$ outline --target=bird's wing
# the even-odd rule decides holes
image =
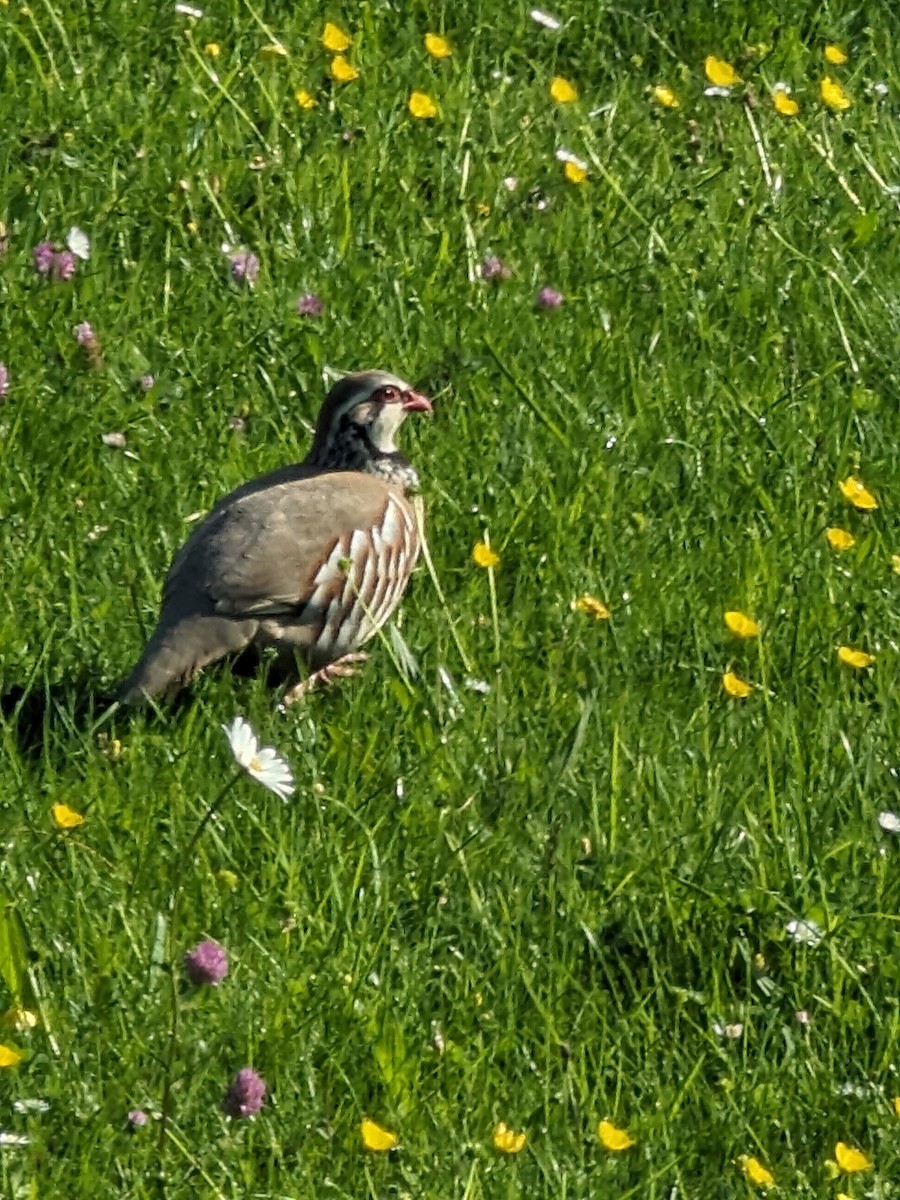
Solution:
[[[202,592],[218,614],[239,618],[284,615],[302,623],[319,624],[325,620],[329,599],[346,588],[348,560],[360,547],[359,538],[388,542],[399,539],[406,502],[389,483],[355,471],[309,475],[297,469],[277,473],[248,484],[224,499],[197,528],[174,561],[166,585],[166,600],[186,586]]]

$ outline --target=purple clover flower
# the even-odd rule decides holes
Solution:
[[[129,1124],[132,1128],[140,1128],[147,1124],[149,1119],[147,1113],[142,1110],[135,1109],[128,1112],[127,1117]]]
[[[6,398],[9,392],[9,374],[8,369],[5,363],[0,362],[0,401]]]
[[[79,345],[89,348],[93,347],[97,345],[97,337],[90,323],[83,322],[75,327],[75,335]]]
[[[230,255],[231,272],[234,280],[239,283],[244,283],[252,287],[257,279],[260,265],[258,257],[250,251],[237,251]]]
[[[62,282],[67,282],[74,276],[76,268],[77,261],[73,253],[68,250],[63,250],[54,255],[52,263],[52,275],[55,280]]]
[[[234,1118],[254,1116],[260,1112],[263,1106],[267,1089],[265,1081],[250,1067],[244,1067],[238,1071],[223,1100],[223,1111],[229,1116]]]
[[[227,953],[223,946],[211,939],[206,939],[185,954],[184,963],[185,972],[192,983],[196,985],[206,985],[217,986],[228,973],[229,967]]]
[[[148,373],[141,376],[139,380],[140,389],[144,392],[149,392],[155,385],[155,377],[151,374]]]
[[[536,306],[541,309],[555,309],[560,307],[564,301],[564,297],[562,293],[551,287],[545,286],[539,292],[536,298]]]
[[[481,266],[481,274],[483,279],[488,282],[499,281],[505,280],[510,278],[512,273],[511,269],[496,255],[486,255],[483,260]]]
[[[298,315],[312,318],[317,318],[321,317],[324,311],[324,303],[318,295],[314,293],[305,293],[298,298],[296,306],[296,311]]]
[[[35,269],[37,273],[43,276],[47,276],[50,272],[54,262],[55,252],[53,244],[48,241],[44,241],[35,246],[32,252]]]

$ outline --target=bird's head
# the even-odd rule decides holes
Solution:
[[[397,376],[377,369],[345,375],[333,386],[324,403],[317,422],[314,442],[309,461],[322,468],[360,470],[389,476],[394,466],[401,468],[409,466],[397,450],[395,439],[398,429],[410,412],[432,412],[431,401]]]

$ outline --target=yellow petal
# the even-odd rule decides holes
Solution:
[[[583,167],[571,161],[564,162],[564,174],[566,179],[573,184],[581,184],[585,182],[587,178],[587,170]]]
[[[705,60],[704,65],[707,78],[714,86],[729,87],[741,82],[740,77],[731,64],[710,54]]]
[[[893,1097],[893,1107],[896,1115],[900,1118],[900,1096]]]
[[[360,1131],[363,1143],[366,1149],[378,1152],[390,1151],[397,1146],[399,1138],[396,1134],[382,1127],[365,1116],[360,1123]]]
[[[498,567],[501,558],[484,542],[478,542],[474,547],[472,553],[472,558],[476,565],[486,569]]]
[[[839,83],[827,75],[821,82],[820,91],[822,101],[828,106],[836,111],[843,111],[849,108],[852,102]]]
[[[754,1156],[743,1156],[740,1160],[743,1171],[749,1181],[757,1186],[767,1188],[775,1186],[775,1179],[769,1170]]]
[[[651,93],[656,100],[664,107],[673,109],[679,107],[679,101],[674,91],[668,85],[662,84],[658,84],[651,88]]]
[[[438,112],[437,106],[433,99],[425,93],[417,91],[413,91],[411,95],[408,104],[408,109],[412,116],[418,119],[426,119],[435,117]]]
[[[871,1168],[872,1163],[863,1152],[842,1142],[838,1142],[835,1147],[835,1158],[840,1169],[846,1173],[855,1173]]]
[[[84,823],[85,819],[81,814],[64,804],[60,803],[53,804],[51,811],[54,821],[58,828],[63,829],[70,829],[75,828]]]
[[[773,103],[776,110],[779,114],[786,116],[796,116],[800,108],[798,102],[789,96],[787,92],[782,89],[776,89],[773,93]]]
[[[559,104],[575,102],[578,98],[578,93],[574,86],[564,78],[560,76],[555,76],[551,82],[550,91],[551,98]]]
[[[521,1151],[526,1143],[527,1137],[524,1131],[518,1133],[507,1127],[505,1123],[501,1122],[495,1126],[493,1133],[493,1143],[496,1149],[507,1154],[515,1154]]]
[[[892,569],[896,574],[900,574],[900,555],[894,554],[891,559]]]
[[[828,527],[825,535],[829,545],[834,551],[843,551],[853,548],[856,544],[856,539],[850,532],[838,527]]]
[[[36,1027],[39,1021],[37,1014],[18,1005],[14,1005],[3,1014],[2,1021],[4,1025],[19,1032],[23,1032]]]
[[[18,1066],[23,1060],[23,1056],[17,1051],[11,1047],[0,1044],[0,1068],[10,1068]]]
[[[575,611],[582,612],[592,616],[599,620],[605,620],[610,618],[611,614],[609,608],[598,599],[590,595],[585,594],[572,601],[571,608]]]
[[[853,1198],[844,1192],[838,1192],[836,1195],[836,1200],[853,1200]]]
[[[724,615],[724,620],[729,630],[738,637],[746,639],[758,636],[760,628],[757,622],[745,614],[739,611],[727,611]]]
[[[309,92],[302,88],[298,88],[295,92],[295,99],[297,103],[302,109],[309,110],[316,106],[317,102],[315,98]]]
[[[824,51],[824,57],[829,64],[836,65],[842,65],[848,61],[848,57],[844,50],[839,46],[835,44],[826,44]]]
[[[333,23],[327,22],[324,28],[321,40],[325,49],[334,54],[340,54],[347,50],[351,44],[351,37],[345,32]]]
[[[598,1137],[602,1145],[607,1149],[614,1152],[621,1152],[635,1145],[636,1141],[631,1137],[627,1131],[619,1128],[607,1120],[602,1120],[599,1124],[597,1129]]]
[[[860,670],[870,667],[875,661],[875,655],[871,654],[845,646],[840,646],[837,651],[839,659],[842,663],[855,669]]]
[[[355,80],[359,77],[359,72],[343,55],[337,54],[333,59],[330,65],[330,72],[333,79],[338,82],[343,83],[351,82]]]
[[[204,54],[209,57],[214,58],[218,57],[221,52],[221,46],[215,42],[209,42],[204,47]]]
[[[723,687],[727,694],[734,698],[745,698],[750,695],[753,689],[751,685],[741,679],[734,673],[729,671],[724,674],[722,678]]]
[[[424,36],[424,44],[426,52],[433,57],[439,59],[444,59],[448,57],[453,53],[450,44],[447,39],[440,35],[429,32]]]
[[[862,511],[873,511],[879,507],[877,499],[864,485],[858,478],[851,476],[839,483],[839,487],[842,494],[853,506]]]
[[[280,43],[271,43],[261,48],[259,52],[260,56],[266,58],[284,58],[288,57],[288,50]]]

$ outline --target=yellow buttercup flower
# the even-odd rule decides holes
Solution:
[[[754,1156],[742,1156],[740,1161],[743,1172],[749,1181],[758,1187],[769,1188],[775,1186],[775,1179],[771,1172]]]
[[[856,544],[856,539],[850,532],[838,527],[830,527],[826,529],[825,535],[829,545],[834,551],[844,551],[853,548]]]
[[[209,57],[214,58],[218,57],[221,52],[221,47],[219,43],[213,42],[209,42],[204,47],[204,54]]]
[[[858,509],[864,511],[875,511],[879,506],[877,499],[864,485],[858,478],[851,476],[839,483],[839,488],[845,499]]]
[[[65,804],[57,803],[53,805],[51,810],[54,821],[58,828],[63,829],[70,829],[75,828],[84,823],[85,817]]]
[[[900,574],[900,554],[894,554],[891,559],[892,569],[896,574]]]
[[[574,86],[564,78],[560,76],[555,76],[551,82],[550,91],[551,98],[558,103],[562,104],[574,102],[578,99],[578,93]]]
[[[900,1118],[900,1096],[893,1097],[893,1107],[896,1115]]]
[[[307,110],[314,108],[317,104],[317,100],[309,92],[302,88],[298,88],[295,92],[295,99],[297,103],[302,109]]]
[[[844,111],[850,108],[852,102],[839,83],[829,76],[825,76],[822,81],[820,87],[821,100],[829,107],[836,111]]]
[[[716,86],[723,87],[730,87],[741,82],[741,78],[731,64],[710,54],[705,60],[704,65],[706,75],[709,82]]]
[[[799,105],[797,101],[790,97],[786,91],[782,88],[778,88],[772,93],[773,105],[778,113],[785,116],[795,116],[799,111]]]
[[[723,688],[730,697],[739,699],[743,699],[750,695],[753,689],[752,685],[742,680],[733,672],[730,671],[723,674],[722,679]]]
[[[341,54],[350,47],[352,39],[349,35],[333,23],[327,22],[324,28],[321,40],[325,49],[334,54]]]
[[[757,622],[742,612],[733,610],[725,612],[724,619],[729,630],[738,637],[746,639],[758,636],[760,628]]]
[[[381,1126],[367,1117],[361,1119],[360,1128],[361,1138],[366,1149],[377,1152],[385,1152],[394,1149],[397,1145],[399,1140],[397,1135]]]
[[[566,179],[573,184],[581,184],[585,182],[587,178],[587,170],[577,163],[567,160],[564,164],[564,174]]]
[[[496,568],[500,563],[500,556],[495,552],[484,542],[478,542],[474,547],[472,553],[472,558],[476,565],[485,569]]]
[[[604,1119],[598,1124],[597,1131],[598,1137],[602,1145],[608,1150],[614,1152],[622,1152],[636,1145],[636,1140],[625,1130],[619,1128],[608,1120]]]
[[[332,77],[336,82],[345,83],[355,81],[359,76],[359,71],[342,55],[338,54],[333,59],[330,65],[330,73]]]
[[[524,1131],[517,1133],[501,1122],[495,1126],[493,1133],[493,1143],[496,1149],[507,1154],[515,1154],[521,1151],[526,1143],[527,1137]]]
[[[571,604],[572,610],[585,613],[592,616],[598,620],[605,620],[610,618],[611,614],[607,606],[598,599],[588,594],[585,594],[573,600]]]
[[[842,1171],[850,1174],[860,1172],[871,1168],[872,1162],[863,1152],[842,1142],[837,1142],[835,1148],[835,1160]]]
[[[23,1056],[13,1048],[0,1043],[0,1068],[12,1068],[18,1066],[23,1060]]]
[[[665,84],[659,84],[651,87],[651,93],[658,103],[664,107],[673,109],[679,107],[679,101],[675,93],[672,88]]]
[[[424,44],[426,52],[433,57],[439,59],[444,59],[450,57],[452,53],[451,46],[447,39],[440,35],[429,32],[424,36]]]
[[[844,50],[836,44],[827,44],[824,49],[824,58],[829,64],[836,65],[842,65],[848,61],[848,57]]]
[[[413,91],[408,102],[408,108],[411,115],[418,119],[427,119],[435,117],[439,111],[434,100],[425,93],[418,91]]]
[[[844,664],[857,670],[863,670],[873,665],[876,660],[875,655],[858,650],[843,645],[838,648],[837,653],[839,660]]]

